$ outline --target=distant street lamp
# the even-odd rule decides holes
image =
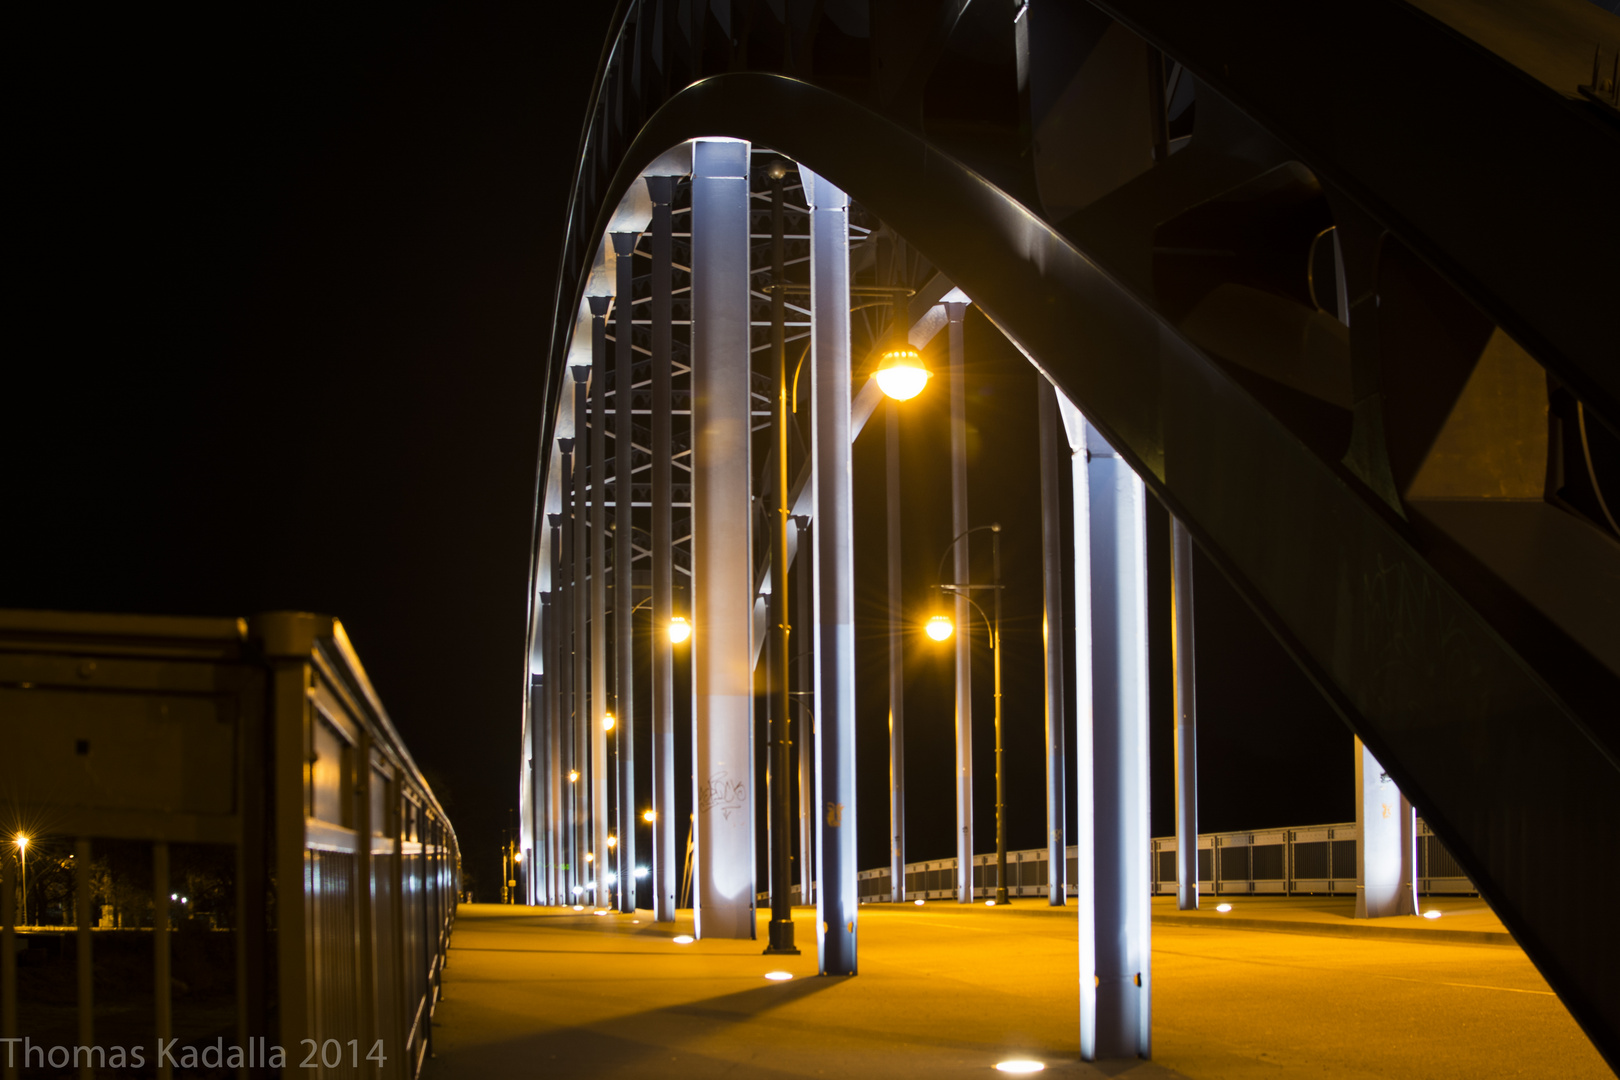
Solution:
[[[668,629],[669,639],[674,644],[680,644],[686,641],[691,635],[693,629],[690,623],[683,617],[676,616],[671,619]]]
[[[938,577],[943,575],[944,561],[956,544],[974,532],[986,529],[992,532],[993,580],[989,586],[976,586],[969,583],[941,583],[937,586],[941,591],[962,597],[985,619],[993,657],[997,868],[996,906],[1009,903],[1006,885],[1006,847],[1004,793],[1002,701],[1000,642],[1001,638],[1001,583],[999,550],[1000,524],[969,528],[955,538],[942,554]],[[936,614],[929,619],[925,630],[934,641],[942,642],[950,638],[955,628],[951,619],[943,614]],[[993,620],[972,597],[971,591],[976,588],[989,588],[995,593]]]
[[[26,864],[26,849],[30,838],[19,834],[15,840],[18,851],[18,855],[21,871],[22,912],[19,925],[27,926]]]
[[[616,720],[612,713],[608,713],[604,715],[603,724],[604,731],[612,732],[616,724]]]

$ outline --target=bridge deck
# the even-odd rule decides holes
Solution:
[[[709,940],[682,947],[670,942],[675,931],[640,917],[465,904],[460,910],[427,1080],[499,1076],[642,1077],[988,1076],[995,1061],[1019,1056],[1043,1059],[1050,1075],[1119,1076],[1118,1066],[1097,1070],[1075,1063],[1076,959],[1070,912],[1029,904],[998,910],[934,902],[925,907],[870,905],[862,910],[862,976],[844,980],[816,978],[813,948],[798,957],[762,957],[762,943]],[[1611,1076],[1593,1048],[1517,947],[1163,924],[1154,922],[1155,1062],[1127,1070],[1132,1078],[1309,1075],[1336,1078],[1412,1075],[1474,1079],[1501,1075]],[[1242,902],[1230,915],[1322,928],[1347,921],[1331,904],[1272,899]],[[1478,901],[1450,901],[1457,909],[1430,926],[1442,941],[1457,932],[1492,932],[1489,914],[1464,910]],[[795,910],[800,945],[813,941],[813,908]],[[773,969],[795,974],[789,983],[764,980]]]

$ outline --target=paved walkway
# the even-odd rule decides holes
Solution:
[[[1154,1079],[1413,1077],[1465,1080],[1508,1076],[1607,1077],[1612,1075],[1518,948],[1513,946],[1441,943],[1220,926],[1154,924],[1155,1060],[1087,1066],[1076,1061],[1075,1011],[1077,967],[1071,911],[1023,903],[999,910],[934,902],[925,907],[870,905],[862,910],[860,976],[843,980],[815,976],[813,908],[795,909],[801,957],[764,957],[761,942],[671,942],[691,924],[653,925],[648,917],[488,905],[463,905],[453,943],[427,1080],[502,1077],[989,1077],[997,1061],[1020,1056],[1047,1062],[1046,1075]],[[1331,906],[1290,920],[1327,925],[1343,920]],[[1281,922],[1288,908],[1269,900],[1268,917]],[[1246,917],[1251,901],[1235,902],[1230,916]],[[791,973],[791,981],[766,981],[771,970]]]

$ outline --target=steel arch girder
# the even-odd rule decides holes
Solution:
[[[1598,115],[1596,105],[1566,98],[1417,7],[1399,0],[1364,0],[1350,9],[1280,0],[1247,0],[1235,13],[1229,5],[1169,5],[1148,0],[1092,0],[1292,148],[1298,157],[1402,239],[1574,391],[1613,429],[1620,430],[1620,265],[1612,239],[1620,236],[1620,127]],[[1567,92],[1572,96],[1583,71],[1571,71]]]
[[[1620,819],[1620,769],[1545,677],[1527,664],[1350,482],[1314,455],[1218,367],[1139,299],[1032,212],[915,134],[837,94],[783,76],[737,72],[701,80],[676,94],[650,118],[628,148],[596,214],[599,230],[641,169],[673,145],[698,136],[734,137],[769,146],[814,168],[902,234],[966,292],[993,322],[1079,406],[1198,540],[1432,824],[1607,1059],[1620,1060],[1620,1006],[1609,991],[1620,934],[1601,909],[1616,885],[1611,823]]]

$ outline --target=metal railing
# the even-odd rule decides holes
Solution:
[[[1271,830],[1204,834],[1198,836],[1200,894],[1355,895],[1357,833],[1354,823]],[[1420,817],[1417,832],[1418,890],[1424,894],[1475,894],[1478,890]],[[906,900],[954,898],[956,859],[952,858],[906,864]],[[1008,893],[1016,897],[1046,896],[1049,868],[1047,848],[1007,852]],[[1152,839],[1152,893],[1175,895],[1175,837]],[[889,868],[861,871],[857,892],[864,903],[884,902],[891,898]],[[993,853],[974,856],[974,896],[983,900],[995,896],[996,858]],[[1066,881],[1074,881],[1077,848],[1069,846]]]
[[[330,618],[282,612],[245,620],[0,612],[0,924],[0,1039],[0,1066],[8,1080],[20,1071],[151,1069],[160,1077],[200,1070],[266,1076],[410,1078],[416,1076],[431,1045],[431,1020],[456,909],[460,857],[451,825],[386,714],[340,624]]]

